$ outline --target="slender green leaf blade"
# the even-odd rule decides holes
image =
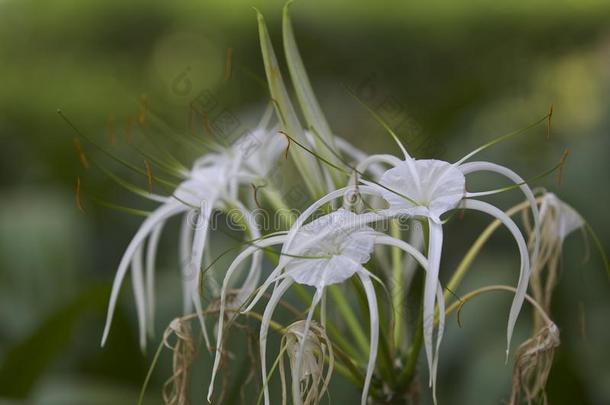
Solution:
[[[302,143],[307,144],[307,140],[303,129],[290,100],[288,92],[283,82],[279,67],[267,29],[263,16],[257,11],[260,42],[263,59],[271,97],[274,101],[275,106],[280,120],[285,130],[295,139]],[[309,191],[314,197],[318,197],[324,194],[323,176],[319,165],[316,160],[306,155],[298,148],[290,148],[291,154],[304,180]]]
[[[313,128],[319,135],[322,139],[315,138],[317,152],[327,159],[336,164],[341,164],[336,156],[337,150],[333,134],[318,102],[312,87],[305,67],[296,42],[289,12],[289,8],[292,2],[288,2],[284,7],[283,18],[283,41],[286,59],[292,81],[294,87],[303,113],[309,127]],[[344,180],[342,175],[333,170],[332,173],[335,181],[339,181]]]

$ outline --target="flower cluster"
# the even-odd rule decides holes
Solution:
[[[157,247],[164,224],[173,216],[183,215],[179,241],[182,275],[184,312],[198,318],[206,344],[215,351],[207,399],[213,402],[216,376],[225,367],[227,330],[236,316],[249,315],[260,321],[259,336],[261,389],[265,404],[271,403],[270,380],[276,366],[268,368],[268,335],[271,328],[282,336],[278,358],[284,402],[287,398],[284,353],[289,357],[292,401],[296,404],[318,404],[328,388],[333,369],[341,371],[361,388],[361,403],[365,405],[370,397],[389,399],[402,398],[414,380],[416,361],[422,344],[429,369],[429,383],[436,403],[437,370],[446,317],[456,306],[446,309],[444,292],[439,279],[444,254],[444,225],[459,210],[471,210],[487,214],[509,231],[518,247],[520,263],[515,287],[498,287],[515,293],[507,320],[507,359],[516,322],[525,299],[536,304],[546,323],[537,338],[522,346],[519,352],[517,384],[520,390],[532,378],[537,384],[527,395],[539,393],[550,368],[550,360],[540,366],[534,360],[538,352],[551,353],[559,343],[558,329],[547,317],[558,259],[565,236],[585,223],[579,215],[550,192],[537,199],[526,181],[510,168],[486,161],[473,161],[473,157],[508,137],[497,138],[454,162],[414,158],[388,127],[403,155],[399,157],[388,154],[369,155],[333,134],[315,98],[298,51],[286,7],[284,15],[284,44],[289,70],[306,124],[302,124],[287,93],[263,19],[259,14],[259,32],[269,87],[278,122],[269,130],[269,113],[250,135],[259,140],[254,151],[245,152],[238,141],[229,148],[220,148],[197,159],[171,196],[147,195],[161,205],[143,222],[121,259],[112,289],[102,344],[107,339],[121,284],[130,268],[142,346],[146,345],[146,330],[152,326],[154,310],[154,266]],[[244,197],[246,188],[268,176],[281,156],[289,152],[313,201],[285,231],[266,234],[252,213],[255,201]],[[209,221],[213,212],[231,207],[242,213],[248,234],[242,248],[222,275],[223,279],[215,294],[215,303],[205,309],[202,303],[202,285],[214,282],[204,265],[204,253],[209,242]],[[527,232],[523,232],[506,211],[485,201],[483,197],[518,189],[526,199],[523,209]],[[413,292],[421,295],[421,318],[416,321],[398,318],[388,323],[388,313],[407,302],[400,297],[388,306],[383,293],[389,288],[405,296]],[[272,319],[280,304],[287,306],[285,295],[294,290],[313,294],[302,298],[308,308],[287,328]],[[511,183],[491,190],[471,191],[468,184],[471,173],[487,172]],[[422,290],[389,284],[388,272],[399,276],[392,279],[402,280],[419,266],[425,273]],[[383,223],[395,224],[406,219],[423,231],[411,233],[412,241],[401,231],[380,230]],[[345,291],[353,288],[369,318],[361,323]],[[215,343],[208,337],[204,314],[218,314]],[[396,324],[408,322],[416,333],[402,337]],[[345,325],[356,341],[354,346],[337,329]],[[274,269],[265,273],[262,253],[267,253]],[[277,196],[268,200],[278,210],[284,202]],[[527,295],[528,283],[533,274],[534,299]],[[337,310],[326,305],[327,295],[331,295]],[[173,327],[177,337],[187,326]],[[543,280],[541,274],[545,267],[552,268]],[[249,271],[242,275],[243,265],[250,262]],[[536,379],[538,368],[544,376]],[[408,266],[407,258],[417,265]],[[183,385],[175,392],[185,392]],[[263,304],[262,314],[256,311]]]

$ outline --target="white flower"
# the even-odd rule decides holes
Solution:
[[[279,263],[259,289],[257,294],[243,312],[251,311],[270,285],[274,284],[273,292],[265,307],[260,330],[261,369],[263,379],[266,379],[266,343],[269,324],[275,308],[282,297],[293,283],[312,286],[316,289],[305,323],[304,331],[309,330],[314,312],[323,295],[325,288],[330,285],[342,282],[356,275],[361,281],[368,301],[370,317],[370,347],[368,362],[362,394],[362,405],[366,403],[376,360],[379,335],[379,323],[377,301],[371,278],[376,278],[362,266],[368,262],[376,244],[383,244],[397,247],[412,255],[424,269],[428,270],[428,263],[424,256],[412,246],[407,243],[376,232],[368,224],[385,218],[377,214],[364,214],[360,215],[341,209],[314,220],[304,226],[305,221],[320,207],[334,200],[354,191],[353,187],[347,187],[333,192],[319,200],[302,213],[286,235],[270,237],[243,251],[234,261],[226,273],[221,292],[221,302],[217,341],[217,349],[212,378],[208,393],[208,401],[211,401],[216,373],[217,373],[223,348],[223,322],[228,283],[234,272],[242,262],[259,249],[274,245],[283,244]],[[376,190],[367,186],[361,186],[358,192],[370,195],[376,195]],[[302,346],[297,359],[296,371],[300,369],[304,347]],[[265,403],[269,404],[269,391],[265,383],[264,391]],[[444,328],[444,318],[439,324],[439,331]],[[442,291],[439,287],[436,294],[442,298]],[[323,312],[322,319],[326,319]]]
[[[232,147],[208,154],[196,160],[188,173],[182,173],[184,179],[170,197],[149,194],[148,198],[162,204],[148,216],[132,239],[121,260],[113,283],[101,345],[106,343],[121,285],[130,266],[140,332],[139,339],[143,349],[146,344],[146,329],[152,330],[154,306],[154,263],[159,239],[165,222],[173,216],[183,215],[179,244],[183,289],[183,310],[185,314],[190,313],[194,307],[199,317],[205,339],[209,343],[204,321],[199,290],[203,257],[208,235],[209,221],[214,210],[221,210],[229,206],[240,211],[247,224],[250,235],[253,239],[260,238],[260,233],[253,215],[238,198],[239,187],[265,176],[278,159],[286,141],[272,132],[259,127],[236,142]],[[258,281],[261,257],[259,252],[254,255],[244,288],[248,295]],[[143,274],[143,250],[147,238],[146,267],[146,283]]]
[[[521,259],[518,287],[510,310],[507,331],[507,356],[515,323],[525,296],[530,275],[530,259],[525,239],[517,226],[504,212],[490,204],[473,198],[496,193],[504,189],[472,193],[466,191],[466,176],[474,172],[492,172],[506,177],[520,188],[530,203],[535,225],[535,238],[532,261],[538,257],[540,238],[539,214],[533,193],[524,180],[510,169],[490,162],[464,162],[483,148],[479,148],[455,163],[432,159],[418,160],[411,157],[403,146],[399,144],[404,156],[404,160],[386,155],[372,155],[358,165],[357,169],[360,174],[370,165],[376,163],[388,164],[393,166],[383,174],[378,183],[361,179],[361,183],[370,186],[388,202],[389,208],[380,212],[389,217],[398,216],[420,217],[428,221],[429,235],[427,256],[430,268],[426,275],[424,294],[424,341],[426,354],[430,370],[430,386],[435,385],[438,348],[443,335],[439,327],[436,338],[436,353],[434,353],[433,346],[435,304],[444,305],[442,295],[438,295],[439,282],[438,278],[443,244],[442,215],[456,208],[470,209],[484,212],[500,220],[512,234],[519,248]],[[444,315],[443,311],[439,311],[439,319],[443,319]]]
[[[540,215],[543,233],[543,237],[548,237],[554,240],[558,240],[562,242],[569,234],[578,229],[583,227],[585,223],[581,215],[572,207],[558,198],[554,193],[544,193],[540,207]]]

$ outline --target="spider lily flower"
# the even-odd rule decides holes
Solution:
[[[430,368],[430,385],[434,385],[437,358],[433,353],[434,322],[435,304],[441,305],[444,298],[436,294],[439,284],[438,277],[442,253],[443,240],[442,215],[457,208],[463,208],[484,212],[501,221],[511,233],[517,243],[520,253],[520,269],[518,285],[509,315],[507,331],[507,356],[514,327],[525,296],[530,275],[530,257],[524,237],[518,227],[503,211],[488,203],[474,198],[501,192],[505,189],[476,192],[466,192],[466,175],[476,172],[492,172],[507,178],[520,188],[530,203],[535,225],[532,261],[537,261],[540,241],[540,225],[538,209],[532,191],[521,177],[506,167],[485,161],[467,162],[472,156],[486,147],[478,148],[455,163],[432,159],[415,159],[410,156],[404,146],[398,142],[404,156],[403,160],[390,155],[372,155],[358,165],[356,173],[363,173],[370,164],[383,163],[392,166],[381,177],[378,183],[362,179],[360,182],[373,188],[386,200],[390,206],[382,212],[389,217],[406,216],[426,219],[429,227],[429,234],[427,258],[429,265],[424,288],[424,341],[427,360]],[[440,328],[436,336],[436,346],[438,347],[442,338]],[[439,317],[443,318],[444,314],[440,311]]]
[[[228,283],[234,272],[242,262],[259,249],[282,244],[282,248],[279,263],[259,289],[256,295],[243,312],[249,312],[262,297],[268,287],[274,284],[273,292],[265,307],[261,323],[260,335],[261,367],[263,378],[266,379],[266,345],[268,328],[275,308],[290,286],[295,283],[316,288],[314,296],[306,318],[304,330],[309,330],[315,309],[322,298],[326,287],[333,284],[341,283],[354,276],[359,278],[363,286],[368,301],[370,317],[370,342],[369,355],[362,395],[362,404],[366,403],[376,360],[379,335],[379,323],[375,291],[371,279],[377,279],[363,267],[369,260],[375,245],[387,245],[397,247],[414,257],[424,269],[428,270],[428,261],[417,249],[405,242],[374,231],[368,224],[385,219],[382,215],[371,213],[358,215],[343,209],[338,210],[305,224],[306,220],[322,206],[355,191],[353,186],[333,191],[310,206],[299,216],[287,234],[270,237],[243,251],[233,262],[226,273],[221,292],[221,301],[217,342],[217,350],[207,400],[211,401],[216,373],[217,373],[223,348],[223,322]],[[358,192],[364,194],[377,195],[377,190],[368,186],[359,186]],[[297,357],[296,370],[300,369],[304,349],[303,344]],[[265,404],[269,404],[269,392],[266,383],[264,389]],[[444,328],[444,317],[440,321],[439,331]],[[438,297],[443,296],[440,286],[437,291]],[[323,312],[322,319],[326,319]]]
[[[291,391],[294,404],[310,405],[318,404],[327,390],[334,367],[334,356],[332,346],[323,327],[316,322],[312,322],[309,329],[305,332],[305,321],[300,320],[287,327],[282,338],[279,365],[279,369],[282,385],[282,403],[285,404],[287,399],[283,354],[287,354],[290,366]],[[300,369],[297,369],[298,357],[301,346],[303,346],[303,351]],[[324,366],[327,361],[329,366]]]
[[[201,324],[205,340],[209,344],[199,290],[201,279],[201,266],[206,245],[211,217],[214,210],[222,210],[230,206],[241,212],[251,237],[256,240],[260,235],[255,219],[252,214],[238,198],[239,187],[265,176],[281,154],[287,142],[266,129],[268,118],[254,131],[236,142],[232,147],[208,154],[196,160],[188,173],[183,173],[184,178],[171,196],[162,196],[150,193],[146,197],[161,204],[144,221],[130,242],[121,260],[113,283],[102,341],[103,346],[108,336],[121,285],[130,267],[138,318],[140,346],[145,349],[147,324],[152,331],[154,304],[154,265],[157,247],[165,221],[175,216],[183,215],[179,241],[179,254],[182,265],[183,311],[188,314],[195,308]],[[249,292],[257,286],[261,257],[259,253],[254,254],[244,289]],[[143,253],[146,240],[146,282],[143,275]]]

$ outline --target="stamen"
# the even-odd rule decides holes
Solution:
[[[292,140],[292,138],[285,132],[281,130],[278,131],[278,132],[284,135],[286,138],[288,142],[284,155],[285,155],[285,160],[289,159],[288,158],[288,155]]]
[[[147,186],[149,193],[152,193],[153,188],[151,187],[153,186],[152,181],[153,178],[152,173],[151,167],[148,161],[149,160],[144,159],[144,162],[146,170],[147,182]]]
[[[85,213],[85,211],[81,203],[81,199],[80,195],[81,185],[80,177],[78,176],[77,176],[75,192],[75,200],[76,206],[81,212]]]
[[[76,136],[73,140],[75,148],[79,157],[79,159],[82,165],[87,170],[90,166],[87,158],[82,148],[80,141]]]
[[[255,203],[260,210],[261,208],[261,206],[258,199],[257,192],[259,187],[258,187],[253,183],[251,183],[251,184],[253,191],[253,196]],[[263,187],[262,185],[261,187]]]
[[[546,139],[548,140],[550,137],[551,125],[551,121],[553,113],[553,106],[551,103],[550,109],[548,114],[547,123],[547,130]]]
[[[57,109],[57,113],[72,129],[78,136],[84,139],[97,149],[99,150],[113,160],[122,165],[128,168],[133,171],[142,175],[146,175],[146,172],[140,168],[135,166],[128,162],[122,159],[116,155],[110,152],[105,148],[79,130],[69,118],[65,115],[61,109]],[[173,189],[177,187],[180,184],[156,177],[154,177],[155,180],[160,183],[170,187]]]
[[[558,186],[561,186],[562,181],[564,164],[569,154],[569,149],[565,148],[564,151],[559,163],[558,167],[558,171],[557,180]]]
[[[380,115],[369,106],[362,100],[350,89],[346,87],[348,93],[354,97],[374,118],[378,123],[384,127],[397,144],[401,150],[405,158],[410,158],[409,154],[397,135],[386,122],[382,119]]]
[[[543,122],[548,120],[549,116],[552,112],[552,109],[551,112],[540,119],[530,124],[524,128],[520,129],[498,137],[483,145],[477,148],[463,157],[455,163],[456,167],[460,165],[473,156],[482,151],[488,148],[513,137],[523,133],[530,129],[535,127]]]
[[[226,57],[225,69],[224,74],[224,80],[227,81],[231,78],[232,74],[232,70],[233,52],[233,48],[229,47],[227,50]]]
[[[140,126],[144,126],[146,122],[146,117],[148,109],[148,98],[144,93],[140,98],[140,110],[138,116],[138,123]]]

